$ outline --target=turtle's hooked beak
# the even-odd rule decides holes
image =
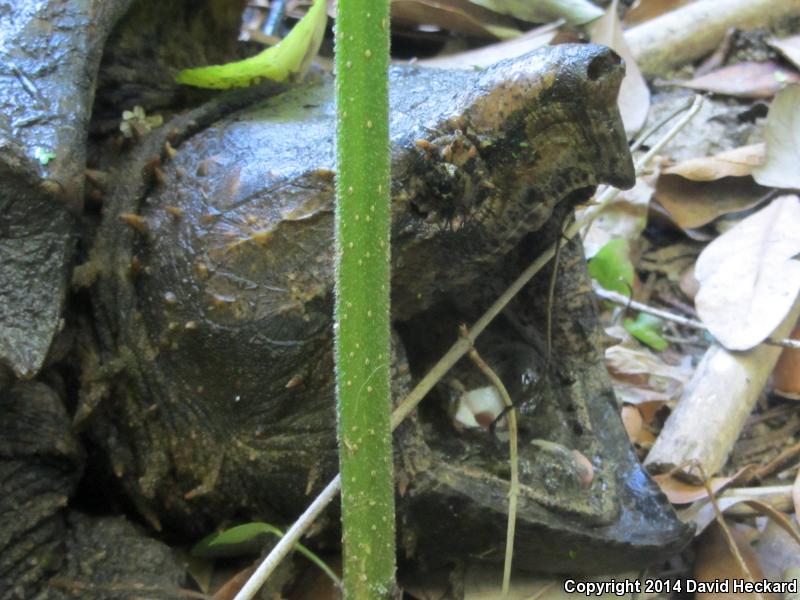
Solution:
[[[517,139],[520,135],[520,119],[524,128],[523,143],[536,151],[538,157],[549,163],[548,174],[564,167],[582,171],[593,184],[606,183],[626,190],[635,184],[634,169],[617,103],[620,86],[625,74],[625,63],[615,52],[607,47],[591,44],[566,44],[549,48],[547,52],[535,51],[525,56],[497,63],[481,75],[482,90],[490,90],[477,96],[469,110],[470,124],[477,132],[489,135],[506,129],[506,138]],[[536,170],[545,171],[537,159]]]
[[[553,94],[564,99],[570,98],[575,102],[584,102],[587,120],[592,124],[585,141],[593,152],[595,172],[598,183],[606,183],[621,189],[630,189],[635,183],[635,169],[632,161],[622,120],[619,113],[617,98],[625,72],[625,64],[621,57],[608,47],[590,44],[577,46],[574,51],[582,54],[581,60],[572,60],[569,65],[556,80],[551,89]]]

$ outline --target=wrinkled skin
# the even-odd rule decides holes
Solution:
[[[116,191],[117,206],[107,216],[90,268],[98,272],[95,296],[104,362],[119,367],[110,398],[92,417],[91,435],[108,455],[114,472],[143,515],[158,527],[169,526],[198,536],[224,518],[279,518],[294,515],[337,470],[332,364],[333,98],[331,81],[323,77],[215,122],[197,134],[172,139],[179,151],[162,166],[152,195],[123,179]],[[587,198],[598,182],[632,185],[632,167],[614,102],[623,68],[613,52],[595,46],[559,46],[475,73],[402,68],[392,71],[393,219],[393,316],[408,340],[444,321],[450,324],[441,339],[453,336],[459,320],[473,320],[555,232],[572,205]],[[521,398],[532,424],[522,441],[543,437],[591,458],[596,474],[589,488],[576,487],[574,469],[547,452],[522,449],[528,476],[517,529],[538,537],[520,536],[520,554],[534,569],[598,571],[645,563],[682,543],[686,533],[637,464],[625,438],[596,346],[596,325],[578,244],[569,246],[569,267],[561,277],[576,314],[556,310],[563,335],[553,347],[560,359],[559,369],[547,368],[533,398]],[[406,427],[398,445],[398,469],[405,497],[399,500],[405,546],[410,555],[499,559],[504,535],[505,457],[501,450],[474,461],[475,446],[439,424],[443,410]],[[508,317],[518,333],[500,324],[494,339],[522,342],[541,356],[544,316],[519,301]],[[469,515],[469,539],[441,554],[436,543],[463,515]],[[416,372],[425,367],[423,344],[410,344],[409,358]],[[543,289],[530,287],[531,302],[542,304]],[[134,230],[118,216],[138,212]],[[552,534],[563,540],[563,550],[552,553]],[[608,543],[619,547],[614,556],[601,552]],[[444,309],[449,319],[425,317]]]

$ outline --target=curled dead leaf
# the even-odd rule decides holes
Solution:
[[[773,62],[743,62],[721,68],[680,84],[684,87],[700,91],[707,91],[715,94],[745,98],[770,98],[786,87],[800,81],[800,75]]]
[[[766,158],[766,151],[764,143],[760,143],[737,148],[711,156],[688,159],[665,169],[662,173],[678,175],[693,181],[711,181],[720,179],[724,177],[742,177],[751,175],[753,169],[764,163]]]
[[[654,476],[653,478],[672,504],[689,504],[703,499],[708,498],[708,492],[705,485],[697,485],[684,482],[670,474],[668,473]],[[736,479],[738,474],[734,476],[722,477],[715,477],[710,480],[709,486],[715,495]]]
[[[605,45],[613,49],[625,60],[626,68],[626,73],[621,85],[618,98],[619,109],[628,138],[633,138],[645,123],[650,107],[650,90],[623,35],[622,25],[618,17],[618,0],[613,0],[605,14],[590,26],[590,38],[592,42]]]
[[[465,0],[391,0],[392,24],[410,26],[433,25],[445,30],[480,38],[510,39],[520,34],[512,19]]]
[[[644,403],[651,405],[650,409],[656,411],[667,402],[676,400],[681,395],[684,383],[690,379],[693,370],[689,364],[674,366],[666,363],[662,358],[632,339],[626,331],[623,335],[627,342],[607,348],[605,354],[605,363],[613,382],[615,393],[623,402],[641,407]],[[649,412],[645,420],[649,422],[652,416]]]
[[[695,300],[698,315],[718,341],[729,350],[748,350],[765,340],[785,318],[796,302],[800,291],[800,262],[794,258],[800,253],[800,197],[792,195],[777,198],[767,206],[743,220],[708,245],[698,257],[695,274],[701,286]]]
[[[770,190],[755,183],[752,178],[726,177],[713,181],[692,181],[679,175],[668,174],[660,176],[654,196],[656,201],[665,208],[676,224],[684,230],[701,227],[726,214],[742,211],[757,205],[766,197]]]
[[[753,170],[753,177],[761,185],[785,188],[800,189],[800,119],[800,85],[793,85],[777,95],[770,106],[765,129],[766,145],[766,163]]]
[[[655,437],[645,426],[645,422],[639,407],[631,405],[625,405],[622,409],[621,415],[623,423],[631,443],[647,448],[655,441]]]

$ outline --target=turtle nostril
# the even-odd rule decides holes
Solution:
[[[596,81],[615,70],[621,63],[621,58],[615,52],[607,51],[597,56],[591,60],[587,68],[587,75],[590,81]]]

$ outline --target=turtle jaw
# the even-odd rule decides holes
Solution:
[[[563,245],[552,307],[546,299],[551,284],[549,271],[534,278],[508,306],[503,316],[492,323],[475,345],[486,362],[499,361],[498,344],[531,344],[530,337],[542,336],[548,316],[552,319],[552,357],[543,386],[536,386],[534,397],[511,396],[519,404],[518,435],[520,485],[514,557],[515,568],[548,573],[611,573],[645,566],[679,551],[692,538],[692,530],[677,519],[669,503],[639,463],[624,430],[599,345],[601,334],[579,239]],[[435,566],[440,556],[500,564],[503,560],[507,521],[509,473],[506,445],[494,442],[489,433],[466,436],[454,428],[441,398],[449,388],[440,388],[420,406],[415,420],[400,427],[397,447],[403,452],[406,485],[403,503],[398,503],[402,522],[419,536],[414,540],[404,540],[407,552]],[[480,308],[460,298],[462,306],[447,303],[398,326],[414,373],[424,374],[452,340],[458,322],[472,322]],[[492,276],[508,281],[558,235],[559,214],[543,230],[528,235],[505,260],[505,268]],[[557,455],[542,451],[541,439],[588,458],[594,468],[588,481],[576,476]],[[516,369],[502,371],[502,361],[492,366],[513,395]],[[447,377],[466,383],[474,367],[462,361]],[[466,528],[452,527],[452,523],[466,523]]]

